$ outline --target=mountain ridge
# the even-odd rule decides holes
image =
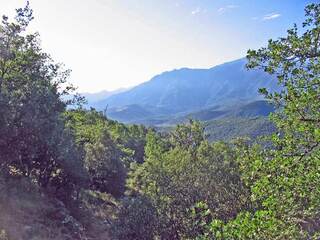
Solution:
[[[227,105],[232,105],[241,102],[248,102],[263,99],[258,93],[258,88],[265,87],[273,91],[279,89],[272,77],[260,70],[248,71],[245,69],[246,61],[244,58],[212,67],[208,69],[198,69],[184,68],[167,71],[157,75],[150,80],[139,85],[127,91],[115,94],[105,99],[92,104],[92,107],[101,110],[108,106],[112,108],[122,107],[135,104],[142,107],[149,106],[166,109],[170,112],[175,112],[194,111],[220,104]]]

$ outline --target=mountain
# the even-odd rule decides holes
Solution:
[[[230,106],[241,103],[245,103],[261,99],[262,98],[258,93],[258,88],[265,87],[273,91],[279,89],[273,78],[260,70],[252,70],[248,71],[245,67],[246,59],[240,59],[235,61],[216,66],[209,69],[192,69],[186,68],[165,72],[154,77],[149,81],[139,85],[127,91],[113,95],[103,100],[94,103],[92,106],[99,110],[103,109],[108,105],[110,109],[121,108],[125,106],[129,109],[138,105],[147,111],[151,107],[153,108],[152,115],[161,116],[161,112],[166,114],[174,114],[186,112],[192,112],[219,105]],[[130,116],[127,116],[127,120],[130,120]]]
[[[127,88],[121,88],[113,91],[109,91],[105,90],[98,92],[94,93],[90,93],[86,92],[80,94],[85,97],[88,102],[88,105],[92,105],[96,103],[97,102],[101,101],[113,95],[118,94],[124,92],[128,90]]]

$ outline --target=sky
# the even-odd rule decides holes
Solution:
[[[302,24],[305,5],[318,0],[305,0],[53,0],[30,0],[30,4],[34,11],[34,20],[30,26],[30,31],[36,31],[40,33],[43,50],[47,52],[58,62],[64,63],[68,69],[73,70],[69,81],[77,86],[79,92],[98,92],[104,90],[112,90],[135,86],[150,79],[161,72],[185,67],[194,68],[207,68],[246,56],[247,49],[256,49],[266,45],[269,38],[275,39],[285,35],[288,28],[292,27],[294,23]],[[14,16],[14,9],[24,6],[26,0],[0,0],[0,15]]]

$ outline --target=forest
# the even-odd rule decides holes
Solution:
[[[207,240],[212,239],[230,240],[238,239],[320,239],[320,4],[316,3],[305,6],[305,20],[302,26],[295,25],[287,31],[287,35],[267,42],[265,47],[247,52],[247,70],[260,69],[274,77],[282,90],[270,93],[265,87],[259,90],[266,100],[276,107],[276,111],[270,114],[270,119],[275,129],[272,134],[254,139],[240,137],[225,141],[210,141],[209,133],[202,122],[190,119],[187,124],[179,124],[169,131],[159,131],[149,126],[123,123],[110,119],[104,111],[84,108],[85,98],[76,93],[76,88],[68,83],[70,72],[63,64],[57,63],[42,49],[39,33],[30,33],[28,27],[33,18],[33,12],[29,4],[17,10],[15,20],[3,15],[0,33],[0,240],[38,240],[55,239],[95,240],[114,239],[122,240],[183,239]]]

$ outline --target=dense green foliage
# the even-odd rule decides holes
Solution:
[[[157,211],[157,222],[158,226],[154,229],[154,236],[160,236],[164,239],[170,239],[193,238],[201,232],[201,228],[193,228],[193,221],[190,217],[190,212],[197,203],[201,202],[205,202],[211,211],[212,216],[227,220],[235,216],[240,209],[246,205],[246,189],[239,176],[237,164],[233,161],[235,152],[227,144],[221,143],[217,143],[211,144],[206,140],[203,128],[199,122],[191,122],[191,125],[179,125],[167,138],[161,137],[154,132],[150,132],[147,137],[146,152],[146,158],[143,164],[135,167],[128,180],[128,184],[133,191],[133,196],[136,192],[148,197]]]
[[[23,9],[18,9],[15,23],[9,23],[7,17],[3,17],[0,29],[0,118],[0,132],[1,136],[0,147],[0,160],[1,172],[6,175],[27,176],[33,179],[40,185],[44,187],[53,187],[57,190],[61,188],[65,191],[75,185],[81,185],[85,174],[82,170],[82,161],[69,130],[64,127],[64,120],[61,114],[65,111],[66,105],[60,98],[72,90],[70,86],[63,87],[69,72],[61,70],[61,65],[55,64],[47,54],[42,52],[37,34],[25,34],[25,30],[32,19],[32,12],[28,6]]]
[[[280,133],[272,135],[273,148],[268,150],[262,148],[258,146],[250,147],[241,147],[238,157],[242,178],[251,191],[252,208],[239,214],[234,220],[226,222],[219,219],[212,221],[211,229],[215,238],[224,239],[318,239],[319,235],[320,200],[319,196],[320,192],[320,151],[319,147],[320,143],[320,97],[319,76],[320,65],[319,61],[320,53],[318,47],[320,40],[320,4],[312,4],[306,7],[306,20],[303,25],[304,32],[300,36],[296,26],[288,31],[288,36],[275,41],[270,40],[267,48],[248,52],[249,68],[261,67],[268,73],[276,75],[279,83],[285,88],[279,93],[269,93],[265,88],[260,91],[280,106],[283,110],[271,116]]]
[[[143,239],[319,239],[320,235],[320,67],[320,4],[312,4],[306,7],[306,18],[301,35],[296,26],[288,31],[288,36],[275,41],[271,40],[266,48],[248,51],[248,68],[261,68],[280,84],[282,92],[270,92],[266,89],[260,89],[268,100],[278,106],[279,111],[272,114],[271,119],[275,127],[271,129],[274,133],[261,145],[259,141],[238,138],[227,142],[211,142],[204,125],[198,121],[177,125],[171,132],[158,132],[143,126],[122,124],[107,118],[104,114],[93,109],[86,110],[81,107],[81,98],[77,96],[69,101],[61,100],[74,89],[65,85],[69,71],[63,71],[61,65],[55,64],[47,54],[41,50],[38,34],[27,34],[26,29],[32,18],[32,12],[28,5],[23,9],[18,9],[15,23],[11,23],[4,16],[0,29],[0,209],[0,238],[27,239],[42,239]],[[36,228],[22,225],[29,220],[27,216],[34,216]],[[256,128],[252,123],[243,122],[245,128]],[[75,108],[67,109],[68,104],[75,104]],[[11,215],[21,219],[12,221]],[[210,129],[218,133],[219,129]]]
[[[75,140],[80,149],[83,149],[84,161],[84,165],[90,177],[91,187],[96,190],[110,193],[116,196],[120,196],[124,193],[125,187],[126,170],[133,162],[141,163],[143,160],[143,151],[145,143],[145,137],[147,130],[142,126],[133,125],[127,126],[108,119],[100,113],[94,110],[88,111],[80,109],[68,111],[65,114],[67,121],[67,125],[71,130],[75,136]]]

